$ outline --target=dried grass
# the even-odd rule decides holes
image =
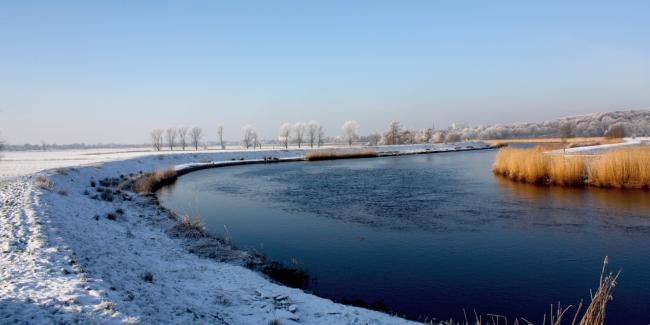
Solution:
[[[650,147],[640,147],[638,148],[626,148],[610,150],[594,158],[589,165],[588,178],[591,185],[602,187],[629,188],[646,188],[650,187]]]
[[[135,191],[142,194],[151,193],[155,191],[165,184],[170,183],[176,180],[177,174],[174,168],[170,167],[165,170],[157,170],[153,172],[146,173],[137,180],[135,181],[134,188]]]
[[[51,191],[54,187],[54,184],[46,177],[42,176],[38,176],[37,178],[36,176],[35,184],[37,187],[42,189]]]
[[[376,151],[370,150],[314,150],[306,153],[305,159],[311,161],[323,160],[340,159],[359,158],[363,158],[378,157],[379,155]]]
[[[587,157],[580,155],[560,155],[544,154],[546,148],[536,147],[534,148],[503,148],[497,154],[493,168],[493,172],[515,181],[539,184],[549,184],[567,186],[579,186],[588,185],[600,187],[633,188],[650,188],[650,147],[613,149],[593,157]]]
[[[514,139],[483,140],[485,142],[491,144],[497,144],[520,143],[566,143],[570,144],[574,143],[578,143],[597,142],[601,144],[607,144],[622,143],[624,139],[618,138],[594,137],[578,137],[574,138],[569,138],[565,139],[559,138],[536,138]]]
[[[191,218],[189,215],[185,214],[179,217],[176,214],[177,221],[179,222],[170,229],[170,234],[175,237],[182,237],[190,239],[196,239],[205,237],[208,235],[208,231],[205,228],[201,222],[199,212],[195,209]]]

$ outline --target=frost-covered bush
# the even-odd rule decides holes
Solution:
[[[597,137],[605,135],[605,132],[616,125],[624,125],[627,136],[650,136],[650,110],[632,110],[630,111],[620,111],[559,118],[559,119],[537,123],[519,123],[504,125],[484,125],[462,130],[462,139],[493,139],[516,138],[549,137],[560,137],[563,125],[572,125],[572,136],[579,137]]]

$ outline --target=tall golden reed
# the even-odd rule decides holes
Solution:
[[[630,188],[648,188],[650,185],[650,147],[640,147],[636,148],[626,148],[611,150],[593,159],[589,167],[588,179],[591,185],[603,187]]]
[[[538,147],[534,148],[504,148],[497,153],[493,169],[493,173],[507,177],[515,181],[540,184],[549,184],[567,186],[579,186],[588,185],[600,187],[635,188],[650,188],[650,147],[613,149],[596,156],[549,154],[544,153],[545,149]]]
[[[376,151],[370,150],[360,149],[362,150],[313,150],[306,153],[305,159],[310,161],[325,160],[338,159],[357,158],[361,158],[378,157],[379,155]]]

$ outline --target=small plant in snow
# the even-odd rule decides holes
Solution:
[[[207,234],[207,230],[203,226],[200,219],[197,215],[191,218],[185,215],[180,218],[179,223],[172,228],[170,232],[173,236],[189,238],[193,239],[205,237]]]
[[[36,186],[42,189],[49,190],[51,191],[53,188],[53,183],[47,178],[43,176],[38,176],[35,182]]]
[[[143,273],[142,278],[145,282],[152,283],[153,283],[154,279],[154,274],[152,272],[146,271],[148,272]]]

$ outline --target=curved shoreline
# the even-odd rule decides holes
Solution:
[[[243,163],[231,159],[259,160],[253,163],[265,163],[260,157],[270,155],[289,161],[304,154],[304,150],[275,151],[184,153],[146,156],[77,167],[58,168],[5,181],[0,185],[0,210],[2,217],[0,236],[2,252],[0,280],[0,315],[9,321],[42,323],[59,322],[106,323],[218,323],[257,324],[275,320],[289,323],[297,320],[312,324],[348,323],[411,324],[407,320],[360,308],[346,306],[271,282],[258,273],[237,265],[243,260],[237,251],[226,250],[220,242],[210,239],[197,240],[170,235],[170,230],[179,224],[175,218],[154,203],[150,196],[143,196],[111,186],[140,172],[172,165],[184,173],[199,169]],[[200,248],[216,258],[206,259],[190,251]],[[38,187],[35,180],[40,177],[47,178],[49,186]],[[401,151],[417,151],[418,146],[402,146]]]

